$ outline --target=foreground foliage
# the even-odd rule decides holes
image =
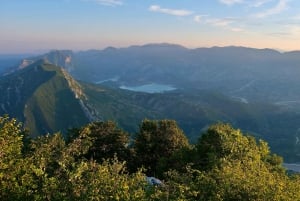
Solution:
[[[300,200],[300,177],[295,174],[290,177],[282,166],[282,159],[278,156],[271,153],[266,142],[262,141],[256,141],[253,137],[248,136],[226,124],[219,124],[211,126],[199,139],[198,143],[194,145],[189,144],[184,134],[174,121],[168,120],[155,121],[149,120],[143,121],[135,141],[131,144],[127,134],[121,130],[112,122],[95,122],[78,129],[72,129],[69,138],[66,142],[60,133],[47,135],[34,139],[27,140],[26,133],[15,119],[5,116],[0,118],[0,200],[131,200],[255,200]],[[163,180],[163,185],[157,186],[152,186],[146,183],[146,174],[150,176],[157,175]],[[151,168],[144,171],[141,167]]]

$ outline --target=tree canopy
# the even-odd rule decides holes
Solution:
[[[148,170],[148,174],[155,174],[155,169],[159,160],[165,157],[169,157],[175,152],[185,147],[189,146],[188,140],[182,130],[178,126],[176,122],[172,120],[159,120],[161,121],[153,120],[145,120],[141,123],[140,128],[135,140],[133,148],[134,148],[137,160],[139,166],[144,166]]]
[[[86,154],[87,159],[92,159],[100,162],[105,159],[113,158],[115,154],[119,160],[127,160],[129,156],[129,151],[128,147],[129,143],[129,134],[125,132],[119,128],[117,126],[114,122],[110,121],[104,122],[93,122],[86,125],[79,129],[71,129],[70,132],[71,138],[77,139],[76,137],[90,142],[90,146]]]
[[[227,124],[219,124],[213,125],[199,137],[198,143],[194,145],[189,144],[184,134],[175,121],[167,120],[145,120],[140,124],[140,129],[132,146],[128,146],[129,136],[112,122],[95,122],[78,129],[74,129],[71,140],[66,141],[60,133],[42,136],[25,142],[24,136],[25,132],[21,125],[14,119],[5,116],[0,118],[0,200],[24,200],[119,200],[130,201],[169,200],[180,201],[209,200],[213,201],[250,200],[300,200],[300,177],[296,174],[288,174],[282,165],[282,157],[272,154],[266,142],[258,140]],[[163,175],[162,184],[154,186],[148,183],[145,175],[149,174]],[[136,171],[128,171],[127,165],[137,167]],[[118,159],[124,151],[128,154],[122,160]],[[138,167],[151,168],[145,170]]]

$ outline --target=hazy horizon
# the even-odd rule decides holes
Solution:
[[[10,54],[37,53],[46,52],[53,49],[69,49],[75,51],[93,49],[103,49],[109,46],[120,48],[135,45],[142,45],[152,43],[165,43],[178,44],[190,48],[220,46],[239,46],[255,48],[268,48],[283,51],[300,50],[300,17],[299,13],[300,1],[292,0],[207,0],[199,1],[187,0],[183,1],[177,0],[170,2],[126,0],[56,0],[48,1],[28,0],[0,1],[0,22],[1,26],[0,39],[0,54]]]
[[[161,44],[176,45],[181,46],[184,48],[190,49],[191,50],[201,48],[212,48],[217,47],[221,48],[232,47],[239,47],[255,49],[269,49],[283,53],[296,51],[300,51],[300,46],[299,49],[289,50],[278,49],[274,48],[262,47],[261,48],[255,47],[241,46],[235,45],[217,46],[218,45],[209,46],[189,47],[188,47],[181,44],[169,43],[163,42],[159,42],[161,43],[153,43],[137,44],[133,44],[126,46],[107,46],[96,48],[75,49],[62,48],[60,49],[52,49],[36,50],[25,52],[7,52],[9,53],[3,52],[5,53],[0,52],[1,57],[2,56],[6,56],[23,55],[25,57],[49,53],[49,52],[54,51],[71,51],[76,53],[78,52],[91,51],[93,50],[100,51],[104,50],[108,48],[124,49],[136,46],[140,47],[150,45],[163,45]]]

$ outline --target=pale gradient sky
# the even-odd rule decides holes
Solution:
[[[300,0],[159,0],[36,0],[0,0],[0,53],[30,53],[55,49],[70,49],[75,50],[102,49],[108,46],[122,47],[152,43],[159,43],[163,42],[180,44],[189,48],[234,45],[261,48],[273,48],[283,50],[300,50]]]

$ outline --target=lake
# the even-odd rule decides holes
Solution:
[[[286,169],[291,170],[295,172],[300,172],[300,164],[296,163],[295,164],[287,163],[283,163],[283,165]]]
[[[153,83],[151,84],[149,84],[137,86],[126,86],[124,85],[120,86],[120,89],[123,89],[138,92],[155,93],[161,93],[169,91],[175,90],[176,88],[169,85],[166,85]]]

